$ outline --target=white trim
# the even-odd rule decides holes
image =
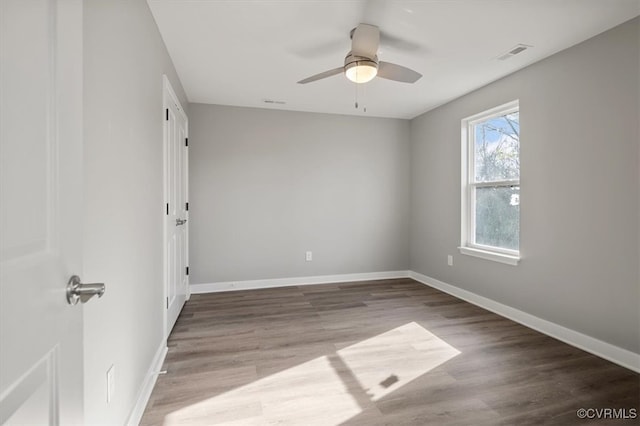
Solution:
[[[465,290],[410,270],[409,276],[413,279],[426,285],[437,289],[502,316],[561,341],[636,372],[640,372],[640,354],[635,353],[554,323]]]
[[[363,273],[299,277],[258,280],[235,281],[194,284],[190,285],[191,294],[198,294],[240,290],[259,289],[279,287],[320,284],[351,282],[400,278],[406,278],[410,276],[410,271],[403,270],[401,271],[391,271]]]
[[[490,181],[472,182],[468,184],[476,188],[481,188],[504,187],[511,187],[520,186],[520,180],[502,180],[498,181]]]
[[[166,341],[163,340],[156,353],[151,363],[142,386],[138,394],[138,397],[126,423],[129,426],[135,426],[139,424],[142,418],[143,414],[154,388],[159,373],[161,369],[168,350],[166,345]]]
[[[461,254],[468,255],[484,259],[498,262],[514,266],[518,265],[520,258],[519,256],[510,255],[501,253],[496,251],[491,251],[483,250],[471,247],[458,247]]]
[[[507,114],[515,112],[519,110],[519,99],[517,99],[497,106],[465,118],[466,119],[462,120],[472,125],[476,124],[479,122],[485,121],[489,119],[498,117]]]

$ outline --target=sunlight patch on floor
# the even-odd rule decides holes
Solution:
[[[214,424],[241,425],[264,424],[293,425],[338,425],[363,412],[378,412],[374,402],[403,386],[461,353],[416,323],[412,322],[376,336],[340,349],[335,353],[319,357],[237,388],[174,411],[165,417],[163,425],[210,425]]]
[[[238,388],[175,411],[165,417],[164,425],[209,424],[232,423],[243,424],[264,424],[265,420],[282,421],[278,424],[313,424],[321,418],[324,424],[336,425],[361,412],[360,407],[351,395],[341,379],[332,367],[327,356],[322,356]]]
[[[412,322],[337,351],[340,357],[349,368],[371,400],[376,401],[442,364],[460,353],[459,351],[415,322]]]

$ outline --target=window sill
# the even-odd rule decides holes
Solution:
[[[458,247],[461,254],[469,255],[480,258],[510,265],[517,266],[519,261],[520,261],[520,257],[511,255],[488,251],[475,248],[467,247]]]

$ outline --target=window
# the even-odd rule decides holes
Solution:
[[[515,266],[520,258],[519,247],[520,195],[520,144],[519,105],[517,100],[462,120],[462,214],[461,253],[510,264]]]

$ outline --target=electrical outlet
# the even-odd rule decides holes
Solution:
[[[110,403],[113,398],[115,390],[115,365],[111,365],[107,372],[107,403]]]
[[[448,266],[453,266],[453,257],[452,255],[448,255],[447,258],[447,262]]]
[[[312,261],[313,259],[313,255],[312,251],[306,251],[305,257],[306,261]]]

